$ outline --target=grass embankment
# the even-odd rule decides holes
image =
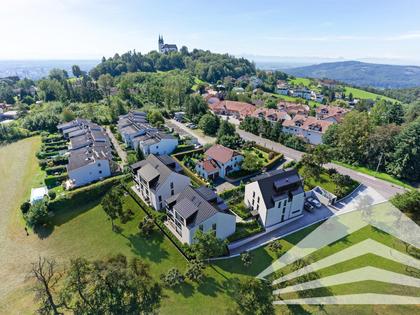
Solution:
[[[380,179],[397,185],[408,189],[417,189],[411,185],[396,178],[391,175],[384,173],[371,170],[365,167],[351,165],[338,161],[333,161],[333,163],[359,172]]]

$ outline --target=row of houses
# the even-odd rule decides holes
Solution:
[[[111,176],[112,172],[114,168],[111,143],[104,129],[100,126],[88,120],[82,119],[77,119],[70,122],[58,125],[57,128],[69,142],[68,151],[68,162],[67,166],[68,180],[66,183],[66,188],[73,188],[85,185],[102,179]]]
[[[224,239],[236,232],[236,217],[221,198],[210,188],[203,186],[196,188],[192,188],[190,178],[181,173],[181,168],[173,158],[167,155],[158,156],[151,154],[144,160],[131,165],[135,186],[133,188],[141,199],[157,211],[165,211],[167,216],[166,226],[183,243],[192,244],[197,230],[205,232],[213,231],[218,238]],[[245,186],[244,202],[252,213],[265,228],[279,227],[303,216],[303,211],[305,196],[302,180],[295,169],[288,170],[277,170],[258,176]]]
[[[307,87],[294,89],[286,83],[284,82],[278,82],[276,90],[277,93],[281,95],[296,97],[301,98],[307,100],[312,100],[317,102],[322,103],[324,99],[324,95],[323,95],[312,90],[305,88]]]
[[[317,145],[322,143],[322,136],[333,123],[340,123],[345,115],[349,110],[344,108],[324,105],[319,105],[315,110],[315,117],[309,116],[310,108],[306,105],[282,101],[277,104],[277,109],[270,109],[256,106],[242,102],[224,100],[214,103],[208,105],[211,111],[218,115],[227,115],[235,118],[241,120],[248,116],[254,117],[267,120],[271,122],[277,122],[281,123],[283,132],[295,135],[304,138],[309,144]]]
[[[178,139],[171,135],[160,131],[149,123],[147,119],[147,115],[145,112],[133,111],[125,115],[120,116],[118,122],[118,130],[127,146],[135,150],[141,149],[145,156],[152,154],[163,155],[172,153],[178,145]]]

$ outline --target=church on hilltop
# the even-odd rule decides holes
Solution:
[[[173,44],[165,44],[164,41],[163,36],[159,35],[158,44],[158,50],[160,53],[164,53],[173,52],[171,51],[177,52],[178,50],[177,45]]]

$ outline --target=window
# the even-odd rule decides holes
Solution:
[[[258,204],[260,200],[260,196],[258,196],[257,201]]]
[[[212,224],[212,230],[216,231],[217,227],[216,223]]]
[[[287,202],[287,200],[285,200],[284,199],[283,206],[286,206]]]
[[[161,202],[159,205],[159,208],[163,208],[163,204]]]
[[[174,183],[172,181],[170,184],[170,188],[173,189],[174,187]]]
[[[253,198],[255,198],[255,191],[253,191]]]
[[[204,229],[202,224],[200,225],[199,226],[199,230],[202,231],[204,230],[202,229]]]
[[[98,163],[97,166],[100,167],[101,167],[101,163]]]
[[[175,195],[174,194],[174,190],[172,188],[171,192],[171,196]]]
[[[100,169],[99,174],[102,174],[102,170],[101,171]]]
[[[159,196],[158,198],[160,203],[162,200],[162,196]]]

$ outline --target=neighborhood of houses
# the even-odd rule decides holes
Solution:
[[[326,131],[330,125],[341,122],[343,117],[349,110],[344,108],[325,105],[320,105],[315,109],[316,113],[316,117],[309,116],[310,110],[309,106],[285,101],[280,101],[277,105],[277,109],[269,109],[242,102],[223,100],[215,101],[214,97],[210,97],[211,102],[208,105],[210,110],[215,114],[219,115],[230,116],[240,121],[248,116],[252,116],[272,122],[277,122],[281,123],[283,132],[291,134],[301,137],[311,144],[316,145],[322,143],[322,136]]]
[[[193,244],[196,230],[213,231],[218,238],[225,239],[235,234],[239,222],[238,215],[232,211],[223,199],[210,187],[193,183],[191,176],[172,154],[178,146],[181,139],[149,123],[146,112],[131,111],[120,116],[115,130],[120,136],[121,143],[128,149],[142,151],[144,159],[130,166],[134,184],[131,188],[147,206],[166,214],[166,226],[182,243]],[[303,180],[295,169],[276,169],[269,171],[265,169],[242,178],[246,179],[242,202],[249,213],[250,220],[256,221],[265,230],[273,230],[303,217],[306,210],[313,209],[322,199],[322,191],[317,193],[313,191],[305,192]],[[56,127],[68,144],[65,154],[68,158],[66,169],[68,178],[63,185],[66,189],[72,189],[98,181],[122,172],[115,160],[114,144],[104,128],[93,122],[79,118]],[[315,116],[309,116],[310,108],[306,105],[282,101],[277,104],[277,109],[269,109],[242,102],[223,100],[215,101],[214,96],[208,104],[210,110],[217,115],[231,116],[239,121],[249,116],[281,123],[283,131],[305,138],[309,144],[322,144],[322,136],[331,124],[339,123],[348,110],[343,108],[321,105],[316,108]],[[242,151],[237,151],[218,144],[200,150],[193,167],[189,169],[205,182],[225,181],[231,173],[240,171],[244,158]],[[33,190],[30,202],[41,200],[48,192],[44,186]],[[183,113],[177,113],[177,119],[182,120]],[[307,203],[310,198],[314,203]]]

